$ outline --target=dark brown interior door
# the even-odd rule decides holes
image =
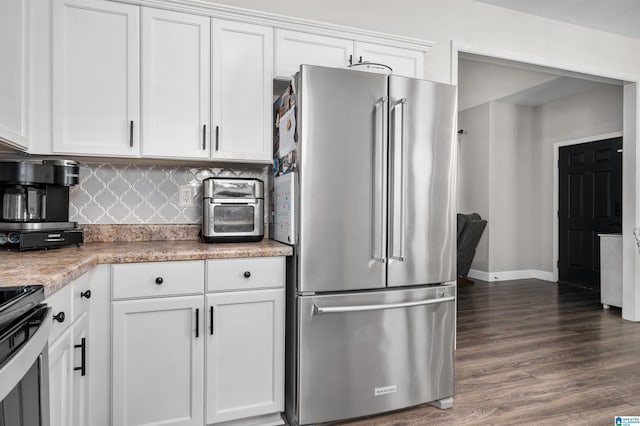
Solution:
[[[621,233],[622,207],[622,138],[614,138],[564,147],[559,148],[559,281],[580,284],[599,291],[600,285],[600,265],[599,233]]]

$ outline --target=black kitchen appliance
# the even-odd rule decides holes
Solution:
[[[69,160],[53,159],[39,162],[33,161],[8,161],[0,162],[0,245],[24,250],[53,248],[75,244],[79,245],[83,243],[83,234],[75,222],[69,222],[69,187],[79,183],[79,167],[77,162]]]
[[[44,426],[49,424],[48,372],[48,348],[47,341],[51,325],[51,310],[44,302],[44,291],[42,286],[25,286],[23,287],[0,287],[0,425]]]

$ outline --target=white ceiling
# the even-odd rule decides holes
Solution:
[[[640,1],[636,0],[475,0],[480,2],[573,24],[594,29],[640,39]]]
[[[608,86],[602,83],[568,77],[559,77],[552,80],[528,88],[497,100],[502,102],[533,107],[540,106],[553,101],[587,92]]]

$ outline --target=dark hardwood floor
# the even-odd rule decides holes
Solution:
[[[602,310],[598,294],[585,289],[535,280],[521,280],[493,283],[460,284],[458,291],[458,335],[456,357],[456,390],[453,409],[445,410],[424,406],[380,416],[340,423],[342,425],[481,425],[496,424],[613,425],[616,415],[640,416],[640,324],[622,320],[620,309]]]

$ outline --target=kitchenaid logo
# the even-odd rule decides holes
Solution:
[[[397,392],[397,385],[391,385],[393,386],[388,386],[376,388],[374,390],[374,396],[379,396]]]

